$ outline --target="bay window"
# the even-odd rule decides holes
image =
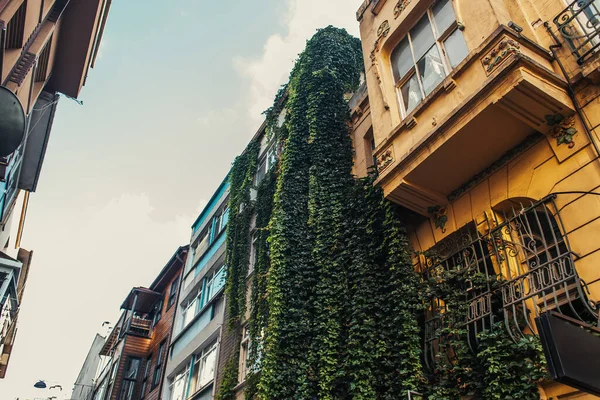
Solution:
[[[468,49],[464,38],[457,22],[453,8],[450,0],[440,0],[434,4],[400,42],[392,52],[391,59],[393,74],[395,80],[403,117],[410,113],[414,108],[438,86],[451,70],[457,66],[468,54]]]

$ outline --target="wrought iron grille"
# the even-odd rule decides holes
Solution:
[[[586,284],[579,277],[574,265],[575,255],[571,250],[554,196],[526,205],[514,202],[486,216],[482,221],[470,223],[445,239],[420,257],[422,278],[427,284],[430,303],[425,315],[424,334],[424,354],[426,363],[430,368],[434,364],[435,358],[444,348],[444,327],[461,326],[472,351],[476,351],[480,333],[503,326],[515,341],[523,335],[536,333],[534,319],[543,312],[551,310],[585,322],[595,322],[598,318],[598,309],[595,303],[589,300]]]
[[[600,45],[600,0],[577,0],[572,3],[553,20],[559,31],[566,41],[570,48],[572,53],[577,57],[577,62],[581,64],[597,52]]]

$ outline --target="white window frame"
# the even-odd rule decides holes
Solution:
[[[238,379],[239,383],[244,382],[250,370],[250,350],[251,342],[249,332],[249,326],[247,323],[243,328],[242,339],[240,345],[239,373]]]
[[[414,75],[418,75],[417,64],[419,60],[415,60],[415,54],[410,31],[426,16],[428,18],[431,29],[434,36],[434,44],[437,48],[443,62],[445,78],[453,71],[444,43],[456,30],[460,30],[456,17],[456,11],[451,0],[448,0],[454,12],[455,19],[444,32],[439,33],[436,24],[433,12],[433,8],[440,1],[436,1],[428,7],[426,11],[413,25],[396,45],[390,54],[390,61],[389,63],[394,81],[397,95],[397,99],[402,119],[406,118],[420,104],[424,101],[427,96],[424,89],[423,83],[418,76],[417,79],[421,100],[411,111],[407,111],[404,105],[402,94],[402,88]],[[396,49],[407,37],[412,60],[412,66],[404,75],[396,78],[395,67],[392,56]]]
[[[198,370],[196,384],[196,392],[203,390],[211,384],[214,383],[216,371],[217,371],[218,353],[218,342],[216,342],[204,348],[201,353],[197,357],[197,362]],[[214,358],[213,373],[211,378],[204,383],[201,382],[202,376],[203,371],[207,364],[207,357],[214,351]]]
[[[179,400],[184,400],[188,397],[186,392],[187,390],[190,368],[189,363],[182,371],[176,374],[169,384],[169,400],[175,400],[174,393],[176,383],[183,380],[183,391],[182,396]]]

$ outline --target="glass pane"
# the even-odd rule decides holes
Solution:
[[[410,32],[414,54],[416,60],[420,59],[434,43],[435,41],[429,19],[428,15],[425,15]]]
[[[137,377],[138,372],[140,364],[140,360],[138,359],[131,359],[130,358],[128,367],[126,373],[125,378],[130,379],[136,379]]]
[[[421,102],[422,98],[421,93],[417,79],[416,75],[414,75],[402,86],[401,90],[404,107],[407,113],[411,111]]]
[[[223,211],[221,226],[222,224],[222,229],[224,229],[228,223],[229,217],[229,209],[225,209],[224,213]]]
[[[394,50],[391,57],[394,75],[396,81],[403,78],[410,69],[414,65],[414,61],[411,53],[408,38],[404,38]]]
[[[221,290],[225,284],[225,273],[226,271],[224,266],[220,268],[220,270],[215,274],[214,285],[214,291],[215,293]]]
[[[437,46],[433,46],[427,53],[418,63],[418,68],[424,90],[426,96],[430,94],[439,84],[445,78],[445,72],[443,63],[438,50]]]
[[[186,380],[185,371],[184,373],[177,376],[172,388],[172,395],[171,399],[174,400],[181,400],[185,399],[185,392]]]
[[[456,29],[444,42],[446,51],[451,65],[454,69],[468,54],[468,49],[462,33],[460,30]]]
[[[448,0],[440,0],[433,8],[433,13],[438,35],[442,35],[451,25],[455,20],[455,16],[451,2]]]
[[[211,381],[213,380],[216,361],[216,348],[213,347],[203,358],[203,360],[199,377],[199,387],[203,387]]]

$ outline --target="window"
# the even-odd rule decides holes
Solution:
[[[391,58],[393,73],[398,91],[403,117],[409,113],[427,96],[439,85],[452,68],[456,67],[468,54],[468,49],[462,33],[458,28],[455,15],[450,0],[440,0],[434,4],[409,32],[393,51]]]
[[[170,290],[168,301],[168,308],[169,308],[175,303],[177,295],[180,277],[178,276],[179,277],[175,278],[171,285]]]
[[[206,295],[202,305],[202,307],[210,301],[221,289],[224,285],[225,281],[225,267],[223,264],[216,272],[212,273],[207,276],[206,289]]]
[[[248,275],[249,275],[253,272],[256,265],[257,265],[259,252],[257,248],[258,240],[258,233],[259,232],[255,231],[252,234],[252,241],[250,251],[250,259],[248,271]]]
[[[202,256],[208,247],[210,242],[210,237],[209,230],[207,229],[201,234],[201,238],[198,243],[194,252],[195,256],[194,262],[195,262],[197,258],[195,257],[198,257]]]
[[[186,396],[186,390],[188,381],[189,373],[189,367],[178,373],[170,384],[170,400],[185,400]]]
[[[99,386],[95,393],[94,394],[93,400],[104,400],[104,396],[106,388],[106,382],[107,384],[106,378]]]
[[[24,1],[11,19],[7,25],[6,30],[6,49],[20,49],[23,45],[25,24],[27,1]]]
[[[147,359],[145,363],[143,376],[141,389],[140,392],[140,399],[144,397],[147,387],[148,379],[150,375],[150,372],[152,360],[152,355],[150,354]]]
[[[165,353],[166,341],[164,341],[159,345],[159,349],[156,361],[156,364],[153,377],[152,384],[152,388],[155,388],[160,383],[161,379],[163,363],[164,363]]]
[[[204,350],[199,356],[199,366],[196,389],[202,389],[208,384],[213,381],[215,373],[216,361],[217,348],[217,344],[215,343]]]
[[[35,82],[45,82],[48,75],[48,67],[52,42],[52,35],[41,52],[38,59],[38,63],[36,69],[35,78]]]
[[[110,397],[112,393],[117,372],[119,366],[120,360],[116,360],[112,366],[112,367],[109,379],[108,387],[106,393],[108,397]]]
[[[255,177],[255,186],[258,186],[262,180],[263,180],[267,173],[275,164],[277,160],[276,149],[276,145],[271,145],[267,151],[267,153],[259,163]]]
[[[221,227],[221,231],[225,229],[228,223],[229,217],[229,209],[227,208],[225,208],[222,214]]]
[[[215,215],[213,223],[213,236],[211,241],[214,241],[217,237],[221,230],[222,215],[219,213],[216,215]]]
[[[154,327],[160,320],[162,316],[162,310],[164,301],[162,297],[155,305],[153,313],[153,319],[152,326]]]
[[[136,382],[137,380],[141,363],[141,359],[132,357],[129,357],[126,364],[118,400],[133,400],[134,398]]]
[[[239,382],[244,382],[249,371],[250,347],[249,327],[247,324],[243,329],[243,333],[240,348],[239,373]]]
[[[200,289],[199,293],[189,300],[188,301],[183,311],[182,325],[182,329],[188,325],[192,320],[194,318],[200,307],[199,306],[200,300],[202,296],[202,292]]]

